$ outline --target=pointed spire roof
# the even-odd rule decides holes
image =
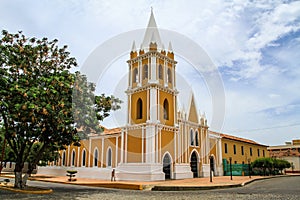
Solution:
[[[173,50],[171,42],[169,42],[168,50],[169,52],[173,52]]]
[[[153,12],[152,7],[151,9],[151,13],[147,28],[145,33],[143,41],[141,47],[145,49],[146,47],[146,50],[149,46],[150,42],[156,42],[158,49],[161,49],[161,44],[162,44],[158,29],[156,23]]]
[[[133,41],[132,47],[131,51],[134,52],[136,52],[136,48],[135,41]]]

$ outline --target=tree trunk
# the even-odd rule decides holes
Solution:
[[[27,181],[30,176],[30,175],[31,174],[27,173],[23,176],[22,187],[23,188],[25,188],[27,185]]]
[[[23,187],[22,171],[24,165],[25,164],[21,165],[16,162],[15,169],[14,168],[15,176],[15,182],[14,187],[22,189]]]
[[[23,180],[23,186],[25,187],[27,185],[27,181],[28,179],[31,175],[33,171],[36,167],[36,165],[34,164],[28,163],[28,169],[26,174],[24,175]]]

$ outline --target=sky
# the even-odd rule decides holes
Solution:
[[[72,56],[76,58],[80,67],[84,66],[86,61],[93,52],[107,41],[129,31],[146,28],[150,15],[152,7],[158,27],[181,34],[190,39],[204,50],[214,64],[222,80],[222,86],[225,97],[224,101],[225,111],[221,127],[210,127],[210,129],[241,137],[245,137],[266,145],[279,145],[300,137],[300,1],[248,1],[244,0],[226,1],[201,1],[195,0],[187,1],[179,0],[161,1],[101,0],[44,0],[40,1],[26,0],[0,0],[0,30],[5,29],[12,33],[22,30],[27,37],[46,37],[50,39],[58,39],[60,45],[67,44]],[[195,67],[181,54],[177,54],[178,49],[174,46],[175,58],[178,62],[176,70],[178,79],[179,101],[178,109],[182,110],[187,109],[186,100],[190,93],[194,92],[197,108],[201,114],[205,113],[209,124],[214,117],[213,95],[210,86],[201,73],[195,73]],[[97,83],[97,92],[116,95],[126,102],[126,97],[124,91],[127,87],[127,75],[129,55],[125,53],[114,58],[105,72],[105,76],[101,77]],[[116,112],[108,119],[104,121],[104,125],[109,127],[125,125],[126,121],[126,103],[124,103],[122,110]],[[128,45],[128,54],[132,46]]]

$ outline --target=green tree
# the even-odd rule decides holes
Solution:
[[[77,65],[75,58],[71,57],[67,50],[67,46],[59,47],[56,40],[50,41],[46,38],[39,39],[35,38],[28,38],[20,32],[13,34],[3,31],[2,33],[3,37],[0,41],[0,84],[1,82],[0,95],[1,100],[0,107],[1,119],[2,119],[5,132],[5,138],[11,149],[14,154],[16,164],[15,167],[15,187],[22,188],[26,185],[26,182],[36,165],[41,160],[46,161],[54,158],[50,154],[57,151],[65,145],[73,144],[78,145],[80,140],[76,127],[82,130],[97,130],[98,125],[96,120],[103,119],[110,110],[119,108],[120,99],[110,97],[109,105],[118,105],[114,107],[102,108],[103,105],[96,101],[93,92],[96,90],[93,84],[87,82],[86,78],[79,73],[73,74],[68,70]],[[28,172],[22,177],[22,171],[25,162],[28,162]],[[86,91],[84,86],[89,87]],[[87,93],[82,96],[82,92]],[[100,97],[102,100],[105,96]],[[78,121],[78,116],[81,116]]]
[[[269,174],[274,174],[274,175],[279,171],[281,171],[281,174],[283,169],[288,168],[290,167],[290,163],[288,161],[280,159],[274,158],[257,158],[252,164],[252,168],[256,168],[260,169],[263,173],[264,175]],[[277,172],[275,171],[278,170]]]

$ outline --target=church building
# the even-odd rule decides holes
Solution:
[[[61,156],[58,162],[53,163],[45,168],[39,168],[39,173],[43,173],[59,175],[65,175],[67,169],[78,170],[77,177],[82,177],[100,179],[110,179],[113,168],[117,180],[129,180],[150,181],[199,177],[208,177],[211,169],[215,176],[222,175],[222,147],[220,134],[209,134],[206,117],[198,113],[194,96],[191,95],[188,108],[184,111],[179,111],[177,107],[177,99],[179,92],[176,88],[176,62],[170,41],[166,50],[159,32],[152,11],[142,44],[138,44],[141,49],[137,49],[134,41],[127,63],[129,68],[128,86],[126,92],[128,99],[128,113],[126,126],[110,129],[106,129],[102,132],[97,134],[90,134],[87,139],[82,139],[80,147],[68,146],[65,150],[60,152]]]

